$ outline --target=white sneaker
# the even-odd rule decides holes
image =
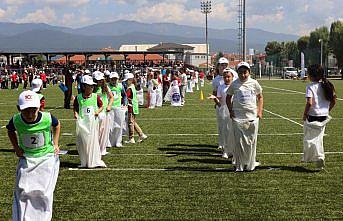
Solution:
[[[117,148],[120,148],[124,146],[120,143],[115,145]]]
[[[316,161],[316,165],[318,170],[323,170],[325,166],[325,161],[322,159],[318,159],[320,160]]]
[[[100,154],[103,156],[104,156],[110,153],[106,151]]]
[[[228,159],[229,158],[228,154],[224,152],[222,155],[222,157]]]
[[[223,150],[224,149],[223,146],[218,146],[218,150]]]
[[[144,134],[143,135],[139,137],[138,142],[139,143],[143,141],[143,140],[148,138],[148,136]]]
[[[131,140],[125,141],[125,143],[129,144],[132,143],[130,144],[135,144],[135,142],[134,138],[129,139]]]

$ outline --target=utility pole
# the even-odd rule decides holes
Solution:
[[[206,76],[209,72],[209,70],[208,63],[209,63],[208,58],[209,54],[208,41],[208,14],[212,12],[211,9],[211,1],[201,1],[201,11],[204,15],[205,13],[205,32],[206,50]]]

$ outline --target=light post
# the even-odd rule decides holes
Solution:
[[[323,39],[319,39],[320,45],[321,43],[320,56],[320,65],[323,66]]]
[[[246,28],[246,0],[241,0],[243,1],[242,8],[242,19],[243,31],[242,29],[243,33],[241,34],[243,34],[242,38],[243,42],[242,41],[243,49],[243,61],[246,61],[246,55],[247,45]]]
[[[208,14],[212,12],[211,9],[211,1],[201,1],[201,11],[204,15],[205,13],[206,24],[205,26],[206,32],[205,36],[206,40],[206,62],[207,60],[206,67],[206,76],[209,72],[208,63],[208,56],[209,52],[208,45]]]

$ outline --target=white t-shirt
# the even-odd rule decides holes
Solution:
[[[252,120],[256,119],[257,115],[257,95],[261,94],[262,92],[262,88],[259,83],[255,80],[249,77],[245,82],[241,82],[240,79],[234,80],[228,89],[227,92],[228,95],[233,95],[233,96],[232,100],[233,104],[232,108],[235,115],[235,118],[240,119],[248,120]]]
[[[186,73],[182,73],[180,77],[181,77],[181,85],[185,86],[186,84],[187,86],[187,77]]]
[[[226,105],[226,101],[227,91],[230,85],[226,85],[225,83],[223,84],[222,84],[218,87],[217,92],[217,96],[219,100],[221,105]]]
[[[217,90],[219,86],[219,85],[224,84],[223,77],[221,75],[217,75],[212,81],[212,85],[213,91],[217,91]]]
[[[306,90],[306,98],[312,98],[313,103],[309,110],[308,114],[312,116],[328,116],[329,112],[330,101],[326,99],[324,95],[324,91],[321,85],[321,83],[317,82],[312,82],[311,84],[307,85]]]

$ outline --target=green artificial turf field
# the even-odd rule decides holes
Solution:
[[[142,109],[137,121],[149,138],[140,144],[127,144],[122,148],[112,148],[107,150],[111,153],[103,158],[109,168],[98,170],[76,170],[79,163],[75,143],[75,126],[72,111],[63,109],[63,95],[57,86],[42,91],[47,100],[46,109],[59,119],[62,125],[60,141],[61,150],[70,150],[68,154],[60,156],[61,166],[54,198],[53,220],[217,220],[296,220],[343,219],[343,149],[343,138],[342,133],[343,113],[342,99],[337,101],[337,105],[331,114],[333,120],[329,123],[324,140],[326,154],[326,170],[317,172],[314,166],[300,163],[302,148],[302,116],[305,104],[304,92],[306,83],[300,81],[284,80],[262,80],[265,107],[264,118],[260,123],[257,151],[257,158],[262,164],[255,172],[236,173],[229,160],[222,158],[216,144],[217,132],[214,105],[210,100],[199,101],[200,93],[187,94],[185,106],[181,108],[166,106],[156,109]],[[5,126],[10,118],[16,111],[17,98],[21,90],[0,90],[0,220],[11,220],[11,209],[17,159],[10,144]],[[338,97],[343,99],[343,81],[333,81],[336,87]],[[208,84],[204,90],[205,97],[212,90]]]

